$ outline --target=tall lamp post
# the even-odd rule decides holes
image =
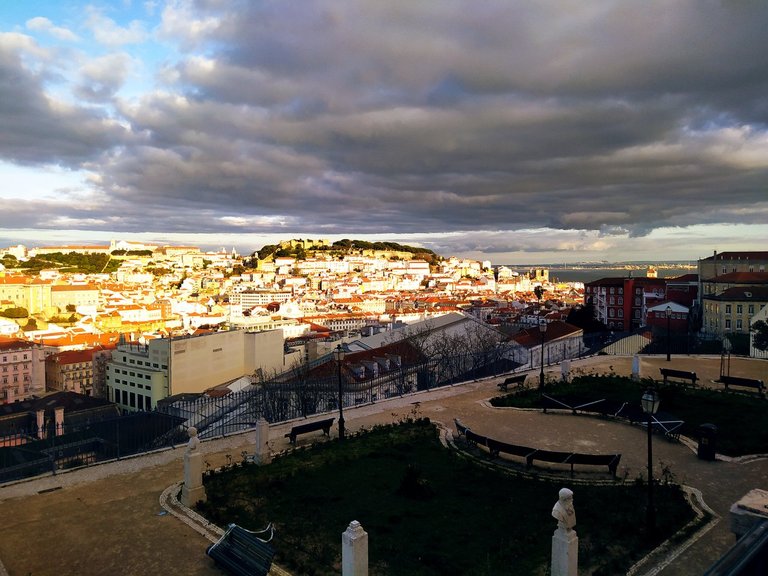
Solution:
[[[545,335],[547,328],[547,324],[545,320],[541,320],[539,324],[539,328],[541,339],[541,355],[540,378],[540,384],[539,382],[540,393],[543,394],[544,390],[545,383],[544,366],[544,349]]]
[[[671,323],[672,309],[669,304],[666,308],[667,331],[666,360],[669,361],[671,360],[670,344],[671,336]]]
[[[343,400],[342,377],[342,361],[344,357],[344,351],[340,343],[336,348],[334,353],[336,358],[338,382],[338,401],[339,417],[338,421],[339,437],[339,441],[343,441],[345,438],[345,423],[343,413]]]
[[[653,485],[652,440],[653,418],[658,409],[660,401],[657,391],[651,387],[646,390],[641,399],[642,408],[647,416],[648,472],[648,499],[646,515],[646,527],[648,535],[652,534],[655,528],[655,511],[653,493]]]

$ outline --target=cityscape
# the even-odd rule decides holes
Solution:
[[[445,574],[548,576],[764,576],[768,562],[768,269],[768,58],[768,3],[715,0],[418,2],[203,0],[35,0],[0,7],[0,334],[0,576],[83,575],[441,576]]]

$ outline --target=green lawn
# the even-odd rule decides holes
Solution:
[[[205,517],[222,527],[233,521],[249,529],[260,529],[269,522],[276,523],[276,562],[301,575],[337,575],[340,571],[341,535],[351,520],[358,520],[369,534],[369,556],[372,575],[448,575],[546,574],[553,532],[557,524],[549,515],[563,484],[515,476],[479,465],[438,443],[436,428],[426,420],[379,428],[341,443],[327,442],[287,455],[266,466],[237,465],[205,478],[208,501],[198,509]],[[694,517],[677,486],[657,486],[658,528],[649,540],[643,531],[647,486],[634,483],[611,486],[574,486],[582,573],[611,574],[623,572],[647,550],[666,538]]]
[[[764,424],[768,419],[768,402],[754,395],[727,393],[716,390],[686,388],[675,384],[665,385],[655,382],[661,401],[660,410],[686,421],[681,433],[696,439],[698,426],[705,423],[715,424],[718,430],[716,442],[717,452],[733,456],[768,453],[768,427]],[[547,394],[579,396],[592,399],[604,398],[610,400],[633,402],[639,405],[643,391],[651,384],[651,380],[636,382],[627,377],[586,375],[577,377],[569,384],[550,384],[547,388]],[[529,390],[522,394],[501,396],[492,400],[492,404],[498,406],[536,407],[540,405],[537,391]]]

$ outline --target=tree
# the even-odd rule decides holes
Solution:
[[[29,316],[29,313],[27,309],[22,307],[12,307],[7,309],[0,312],[0,316],[3,316],[7,318],[25,318]]]
[[[546,290],[540,285],[539,285],[534,288],[534,293],[538,301],[541,302],[543,295]]]
[[[768,322],[760,320],[752,324],[751,331],[753,334],[753,343],[754,347],[762,351],[768,351]]]

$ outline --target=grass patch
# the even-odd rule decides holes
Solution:
[[[661,398],[660,410],[686,421],[681,433],[696,438],[698,425],[709,423],[717,425],[717,452],[733,456],[768,453],[768,428],[764,424],[768,416],[768,402],[755,396],[723,392],[718,390],[686,388],[678,385],[655,382]],[[653,381],[648,379],[638,382],[626,377],[611,375],[605,376],[586,375],[576,377],[568,384],[558,383],[547,387],[547,394],[580,396],[589,399],[606,399],[639,404],[643,392]],[[537,390],[529,389],[522,393],[494,398],[491,403],[495,406],[540,407]]]
[[[392,575],[434,576],[447,574],[490,575],[510,573],[511,566],[515,574],[547,574],[554,520],[549,516],[562,484],[519,477],[481,466],[440,444],[435,427],[426,420],[380,427],[342,443],[328,441],[287,455],[266,466],[237,465],[205,478],[208,501],[198,507],[201,514],[222,527],[233,521],[249,529],[260,529],[269,522],[276,523],[276,561],[295,573],[310,576],[340,573],[341,535],[351,520],[359,520],[368,534],[371,576]],[[632,483],[613,486],[574,487],[580,549],[580,573],[597,575],[623,572],[646,551],[670,536],[694,516],[681,491],[674,485],[662,485],[656,490],[659,528],[649,539],[644,533],[646,485]]]

